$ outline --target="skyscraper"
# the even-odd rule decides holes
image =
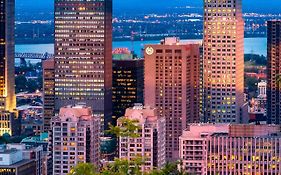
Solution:
[[[92,163],[99,166],[100,154],[100,143],[99,139],[100,135],[100,118],[93,115],[92,109],[90,107],[82,106],[76,105],[78,106],[69,106],[61,108],[58,116],[52,118],[52,122],[50,136],[50,146],[52,155],[53,165],[53,175],[65,175],[69,173],[72,167],[73,167],[79,163]]]
[[[281,45],[281,21],[279,20],[276,20],[272,21],[268,21],[267,24],[267,33],[268,31],[267,38],[267,44],[268,42],[267,53],[268,60],[267,71],[267,114],[268,122],[270,123],[281,124],[281,82],[277,82],[277,77],[281,75],[281,51],[280,53]]]
[[[205,0],[204,3],[204,61],[204,112],[205,122],[214,122],[221,123],[230,122],[239,123],[241,120],[240,109],[243,105],[244,99],[243,94],[244,96],[244,23],[242,15],[242,0]]]
[[[112,90],[113,96],[112,94],[113,110],[113,122],[120,117],[124,116],[126,109],[130,107],[133,107],[135,103],[139,103],[143,104],[143,100],[144,78],[144,59],[133,58],[133,54],[132,54],[126,49],[116,49],[113,53],[113,86]]]
[[[0,124],[0,135],[7,133],[12,134],[13,121],[16,116],[15,112],[16,104],[15,89],[14,84],[15,86],[14,69],[14,28],[15,16],[14,18],[15,12],[14,10],[15,6],[15,0],[0,0]]]
[[[145,46],[145,93],[144,91],[145,99],[145,105],[154,107],[159,109],[159,115],[165,117],[166,121],[166,156],[167,160],[176,160],[178,157],[179,137],[182,133],[182,130],[185,129],[188,123],[199,122],[200,120],[199,113],[200,115],[200,53],[200,44],[191,44],[180,42],[178,38],[166,38],[161,44],[149,45]]]
[[[43,72],[43,111],[44,128],[44,132],[48,132],[50,129],[50,128],[51,122],[50,124],[51,119],[54,115],[54,113],[55,91],[54,87],[55,81],[55,74],[54,59],[47,59],[49,60],[45,60],[42,62]]]
[[[137,124],[139,127],[139,137],[135,138],[121,137],[119,139],[119,157],[122,159],[127,159],[129,160],[134,159],[140,156],[140,157],[144,158],[144,164],[140,167],[143,172],[148,172],[156,168],[160,169],[164,166],[166,162],[165,147],[165,117],[160,117],[156,108],[146,107],[140,105],[136,105],[133,107],[127,109],[124,118],[138,121]]]
[[[100,115],[102,118],[102,124],[106,127],[109,121],[111,123],[112,107],[112,96],[111,92],[112,86],[112,0],[89,0],[85,1],[77,0],[55,0],[55,107],[56,113],[62,106],[78,104],[82,102],[91,107],[96,115]]]

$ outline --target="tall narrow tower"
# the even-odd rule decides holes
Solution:
[[[267,89],[267,114],[268,122],[270,123],[277,124],[281,124],[281,82],[278,82],[278,78],[281,74],[281,51],[280,53],[281,45],[281,21],[279,20],[276,20],[272,21],[268,21],[267,37],[268,49],[267,53],[268,59],[268,69],[267,82],[268,80]]]
[[[14,28],[15,16],[14,18],[15,10],[14,12],[15,4],[15,0],[0,0],[0,135],[7,133],[11,135],[15,134],[14,130],[15,126],[15,119],[16,115],[15,111],[16,107],[15,86],[14,67]]]
[[[112,81],[112,0],[89,0],[85,1],[77,0],[55,0],[55,109],[57,112],[62,107],[68,105],[74,105],[79,103],[83,103],[92,108],[95,114],[101,116],[102,120],[102,125],[106,126],[111,121],[112,105],[111,97]]]
[[[9,112],[13,111],[16,107],[15,89],[14,84],[15,86],[14,69],[14,44],[15,46],[14,39],[14,24],[15,20],[14,15],[15,0],[0,0],[0,110]]]
[[[204,3],[204,116],[205,122],[229,123],[239,123],[241,119],[240,109],[243,104],[244,84],[244,23],[242,15],[242,0],[205,0]]]

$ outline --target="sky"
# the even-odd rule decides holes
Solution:
[[[126,11],[130,12],[139,11],[149,11],[165,9],[177,6],[187,6],[202,7],[203,0],[113,0],[114,6],[114,12],[122,12]],[[259,11],[262,12],[279,12],[281,13],[280,9],[281,5],[281,0],[243,0],[243,5],[244,11],[248,12],[249,10],[255,12]],[[16,0],[17,6],[20,10],[26,9],[31,12],[34,10],[42,11],[43,10],[49,10],[53,8],[53,4],[54,0]]]

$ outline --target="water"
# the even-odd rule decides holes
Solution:
[[[251,53],[261,55],[267,55],[267,42],[266,38],[245,38],[245,53]],[[39,53],[46,53],[46,52],[50,53],[54,53],[54,45],[52,44],[27,44],[25,45],[16,45],[16,52],[20,52]],[[141,55],[141,50],[145,44],[155,44],[160,42],[155,40],[153,41],[136,41],[133,43],[130,41],[123,41],[113,42],[113,49],[122,47],[126,47],[130,49],[134,48],[134,50],[137,55]]]

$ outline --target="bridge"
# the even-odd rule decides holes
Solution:
[[[54,57],[54,54],[46,53],[48,52],[44,53],[20,53],[16,52],[15,54],[15,58],[21,59],[20,60],[20,64],[26,64],[26,59],[37,60],[44,60],[49,59]]]

